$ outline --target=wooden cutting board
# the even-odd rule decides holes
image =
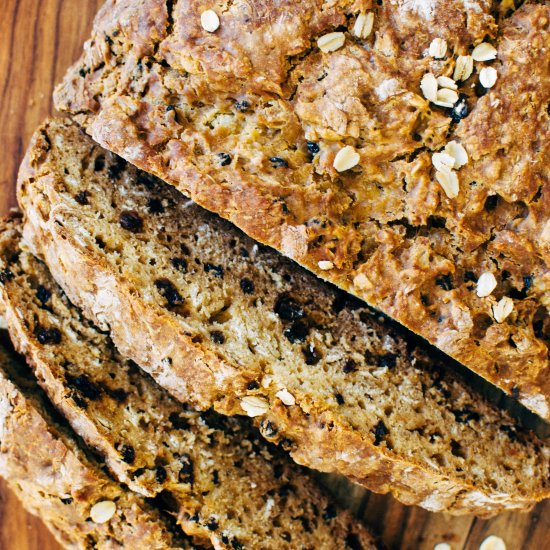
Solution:
[[[0,145],[4,152],[0,168],[0,215],[15,205],[15,183],[18,167],[30,136],[36,127],[52,110],[51,89],[78,55],[102,0],[1,0],[2,12],[0,22],[0,85],[2,90],[0,108]],[[550,550],[550,503],[540,504],[530,514],[508,513],[488,521],[467,517],[455,518],[442,514],[433,514],[415,507],[405,507],[390,497],[371,494],[338,478],[331,478],[326,481],[342,503],[348,506],[372,528],[389,549],[431,550],[436,543],[448,541],[453,550],[476,550],[483,539],[490,534],[498,535],[505,540],[508,550]],[[2,480],[0,484],[0,550],[51,550],[59,548],[53,538],[39,520],[26,513]]]

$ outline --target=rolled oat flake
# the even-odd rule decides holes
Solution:
[[[208,32],[212,33],[216,31],[220,26],[220,22],[219,18],[217,14],[214,10],[209,9],[203,12],[202,12],[200,17],[201,21],[201,27]]]
[[[107,500],[97,502],[91,509],[90,512],[90,516],[92,520],[96,523],[105,523],[111,519],[114,515],[116,511],[116,505],[113,501]]]
[[[479,550],[506,550],[506,546],[503,540],[499,537],[491,535],[485,539],[480,545]]]

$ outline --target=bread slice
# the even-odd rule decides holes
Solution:
[[[20,247],[20,224],[13,219],[0,228],[0,264],[4,278],[0,293],[10,334],[18,350],[25,354],[44,390],[80,436],[103,457],[108,468],[121,483],[167,507],[186,532],[217,548],[298,548],[324,549],[343,548],[357,542],[357,548],[375,549],[373,540],[364,527],[347,512],[337,508],[311,479],[280,450],[264,441],[257,432],[250,429],[248,420],[224,418],[213,412],[198,413],[183,406],[172,398],[131,362],[124,361],[115,350],[107,335],[97,330],[67,299],[42,263]]]
[[[260,10],[242,2],[222,2],[216,7],[221,27],[211,34],[201,27],[202,3],[191,0],[165,4],[157,0],[132,0],[122,3],[110,1],[101,9],[83,53],[54,96],[57,108],[75,116],[98,143],[167,181],[201,205],[232,221],[255,239],[269,245],[383,311],[516,398],[542,417],[550,419],[550,270],[549,99],[547,52],[550,6],[544,2],[526,2],[513,14],[513,2],[465,2],[458,0],[359,2],[265,2]],[[438,156],[449,144],[458,143],[466,150],[468,162],[457,170],[438,171]],[[456,97],[445,108],[424,96],[426,73],[458,88],[456,92],[439,86],[441,93]],[[321,51],[317,40],[338,28],[343,46]],[[496,70],[496,83],[488,90],[480,82],[483,69]],[[446,50],[435,59],[429,47],[436,38]],[[350,150],[351,170],[335,155]],[[373,17],[372,32],[358,16]]]
[[[167,185],[100,148],[75,125],[59,119],[47,122],[35,134],[20,175],[18,197],[26,215],[25,237],[32,248],[46,260],[54,276],[76,304],[104,330],[109,330],[116,346],[179,399],[203,410],[211,406],[226,415],[245,414],[256,417],[264,436],[285,446],[298,462],[323,471],[343,473],[376,492],[390,492],[405,503],[458,513],[490,514],[506,509],[523,509],[549,495],[549,447],[481,397],[414,344],[408,342],[365,307],[270,250],[262,248],[226,222],[197,207]]]
[[[44,394],[37,386],[30,369],[0,345],[0,473],[28,511],[42,519],[59,542],[66,548],[82,549],[149,548],[154,549],[193,548],[185,539],[181,530],[161,514],[159,510],[106,475],[97,460],[81,449],[76,437],[58,417]]]

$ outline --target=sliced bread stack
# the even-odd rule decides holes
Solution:
[[[16,217],[0,226],[0,301],[12,339],[17,349],[26,356],[39,384],[52,403],[115,479],[141,496],[129,497],[130,502],[141,502],[144,498],[166,512],[197,544],[236,550],[247,548],[309,548],[313,549],[352,548],[375,549],[374,541],[362,525],[332,503],[301,468],[291,463],[282,451],[262,440],[246,420],[224,418],[211,411],[199,413],[175,401],[132,362],[122,359],[106,334],[94,327],[70,302],[52,278],[46,267],[21,246],[20,221]],[[43,502],[44,518],[56,517],[63,504],[52,497],[53,503]],[[99,488],[77,509],[80,514],[90,512],[85,507],[99,500]],[[40,468],[33,473],[30,463],[23,483],[32,484],[35,476],[41,479]],[[49,461],[46,447],[32,462],[45,461],[44,468],[54,468]],[[13,462],[17,449],[5,447],[7,463]],[[124,542],[124,547],[147,548],[146,538],[139,543]],[[43,443],[48,431],[36,441],[36,449],[32,446],[24,451],[34,453]],[[64,486],[70,494],[72,472],[65,472]],[[18,414],[6,412],[6,422],[17,423]],[[0,471],[15,483],[16,475],[6,468]],[[32,381],[26,384],[32,393],[42,393]],[[112,522],[111,528],[118,537],[119,525]],[[148,528],[133,525],[130,516],[128,529]],[[73,492],[80,487],[76,477]]]
[[[222,414],[254,416],[264,436],[288,449],[296,461],[323,471],[342,473],[374,491],[392,493],[404,503],[418,504],[430,510],[487,515],[506,509],[525,509],[549,494],[549,447],[505,413],[490,404],[445,367],[363,305],[327,285],[270,250],[264,249],[227,223],[195,206],[168,186],[98,146],[73,123],[54,118],[36,132],[20,175],[18,197],[26,215],[25,237],[32,250],[47,262],[55,278],[82,312],[110,334],[120,351],[138,364],[175,397],[200,409],[213,408]]]
[[[150,548],[156,550],[178,548],[190,549],[194,547],[170,518],[155,506],[110,478],[102,469],[100,462],[80,446],[78,438],[59,417],[44,394],[32,379],[33,375],[23,362],[0,346],[0,474],[31,513],[41,517],[58,541],[66,548],[88,550],[94,548]]]
[[[373,538],[349,513],[336,507],[300,465],[342,475],[372,490],[433,511],[489,516],[505,510],[526,510],[550,495],[550,445],[463,380],[450,359],[341,289],[348,290],[420,334],[543,417],[548,417],[548,195],[544,167],[548,93],[541,85],[548,70],[539,61],[547,37],[548,7],[527,1],[515,12],[485,2],[473,7],[457,0],[427,4],[404,2],[220,2],[212,10],[196,0],[106,0],[83,55],[56,92],[56,105],[73,117],[48,119],[35,133],[18,176],[18,201],[23,212],[0,223],[0,309],[15,347],[29,363],[0,348],[0,472],[32,512],[42,516],[61,543],[70,548],[375,549]],[[341,288],[330,286],[262,243],[268,244]],[[242,228],[246,233],[187,199],[179,191]]]
[[[80,59],[70,70],[55,96],[57,108],[75,117],[97,142],[139,167],[164,179],[201,205],[235,223],[256,240],[275,248],[389,315],[510,394],[539,415],[550,420],[550,188],[547,169],[550,159],[550,100],[548,56],[550,5],[541,1],[507,2],[449,0],[319,1],[315,0],[252,2],[185,0],[165,3],[159,0],[106,1]],[[216,21],[215,27],[202,26],[201,13],[208,7]]]

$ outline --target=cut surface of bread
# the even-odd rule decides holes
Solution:
[[[221,23],[214,33],[201,27],[202,1],[110,0],[98,14],[90,42],[56,93],[56,107],[73,115],[100,144],[171,183],[201,205],[232,221],[255,239],[269,245],[378,308],[521,401],[538,415],[550,419],[550,188],[547,168],[550,163],[548,55],[550,7],[547,2],[524,1],[515,12],[513,2],[446,0],[414,1],[267,1],[257,10],[254,3],[221,1],[216,6]]]
[[[28,511],[41,518],[63,547],[86,550],[131,548],[146,549],[192,548],[191,544],[186,542],[180,529],[162,517],[158,510],[137,495],[110,479],[102,470],[96,460],[83,451],[67,426],[58,418],[47,398],[37,385],[28,367],[4,348],[0,346],[0,473]]]
[[[115,350],[108,336],[97,329],[70,302],[54,281],[45,266],[20,246],[20,224],[14,219],[0,227],[0,263],[3,282],[0,286],[0,297],[9,331],[18,350],[26,356],[44,390],[80,436],[104,458],[106,465],[119,481],[157,502],[175,516],[186,533],[217,548],[240,549],[247,548],[270,549],[297,548],[312,549],[354,548],[375,549],[373,539],[362,525],[347,512],[337,508],[311,479],[279,449],[263,440],[247,419],[228,418],[209,411],[201,413],[188,409],[172,398],[132,362],[124,361]]]
[[[287,447],[296,461],[320,470],[342,473],[378,492],[391,492],[403,502],[419,504],[429,509],[488,514],[504,509],[524,508],[548,495],[549,449],[544,443],[493,406],[414,345],[407,342],[368,309],[272,251],[259,246],[229,224],[194,205],[169,186],[138,170],[95,144],[74,123],[53,119],[36,132],[20,175],[18,196],[26,215],[25,235],[27,243],[44,259],[73,302],[110,334],[120,351],[140,365],[175,396],[203,410],[211,406],[225,414],[247,414],[257,418],[264,436]]]

